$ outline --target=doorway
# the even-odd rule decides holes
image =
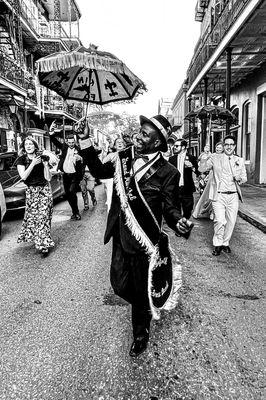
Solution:
[[[258,142],[257,140],[259,154],[256,154],[257,158],[256,166],[256,170],[259,172],[257,177],[258,179],[258,183],[262,184],[266,184],[266,91],[264,93],[258,96],[258,130],[257,134]]]

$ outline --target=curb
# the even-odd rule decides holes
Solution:
[[[238,215],[245,220],[254,226],[259,229],[264,233],[266,233],[266,226],[262,223],[255,219],[251,216],[241,211],[238,211]]]

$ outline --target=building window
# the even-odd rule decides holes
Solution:
[[[248,102],[244,104],[243,109],[243,144],[244,156],[246,161],[250,161],[250,147],[251,127],[251,115],[250,108],[251,104],[252,103]]]
[[[230,128],[230,132],[237,140],[238,136],[239,120],[239,108],[237,106],[233,106],[231,109],[231,111],[235,117],[235,118]]]

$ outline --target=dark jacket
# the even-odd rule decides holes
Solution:
[[[57,169],[60,171],[64,172],[63,170],[63,166],[67,153],[69,147],[68,146],[66,143],[62,143],[53,135],[51,135],[50,138],[51,142],[59,149],[61,150],[61,154],[59,157],[59,161]],[[79,182],[82,178],[83,174],[83,162],[81,161],[77,161],[75,165],[77,179]],[[80,150],[78,146],[74,146],[77,151],[80,156]]]
[[[138,183],[141,193],[146,201],[160,226],[162,222],[162,217],[164,217],[167,223],[173,230],[177,231],[176,224],[181,217],[177,208],[178,194],[179,172],[172,166],[161,156],[141,178]],[[124,216],[121,210],[120,200],[114,188],[111,206],[108,216],[107,225],[104,240],[106,244],[112,236],[117,236],[118,231],[123,248],[126,252],[133,253],[143,250],[132,235],[125,223]],[[98,158],[94,149],[91,147],[81,151],[82,157],[87,164],[92,174],[101,179],[112,178],[115,171],[113,163],[109,162],[102,164]]]
[[[198,168],[198,163],[196,157],[187,153],[186,156],[190,162],[191,162],[193,167],[188,167],[184,166],[184,184],[183,193],[186,194],[192,194],[196,190],[193,178],[192,172],[194,172],[197,176],[199,175]],[[172,156],[169,159],[169,163],[173,165],[173,166],[177,168],[178,162],[177,164],[178,159],[178,155],[177,154]]]

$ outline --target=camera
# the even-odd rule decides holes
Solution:
[[[43,162],[48,161],[49,161],[50,157],[48,155],[44,154],[43,153],[42,151],[38,151],[37,154],[37,156],[40,156],[42,161],[45,161]]]

